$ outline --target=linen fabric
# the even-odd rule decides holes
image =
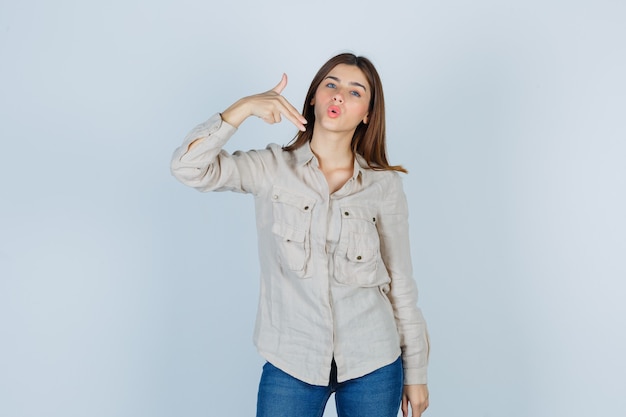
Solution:
[[[408,208],[400,177],[395,171],[372,170],[360,155],[356,155],[353,175],[340,190],[330,194],[326,180],[308,144],[290,153],[275,144],[268,145],[266,149],[229,153],[221,148],[237,130],[216,114],[190,132],[172,157],[171,172],[181,182],[200,191],[232,191],[253,194],[255,202],[260,268],[260,295],[253,341],[262,357],[283,371],[309,384],[328,385],[332,359],[336,361],[338,382],[360,377],[391,363],[402,355],[405,384],[426,384],[429,346],[426,324],[417,303],[417,288],[413,278],[409,243]]]

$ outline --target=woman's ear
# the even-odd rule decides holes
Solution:
[[[368,124],[368,120],[369,114],[370,113],[366,114],[362,121],[364,124]]]
[[[313,106],[315,105],[315,97],[313,97],[310,102],[310,105]]]

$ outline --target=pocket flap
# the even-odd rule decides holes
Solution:
[[[377,242],[369,236],[358,233],[353,233],[351,236],[351,242],[347,249],[346,257],[352,262],[363,263],[375,261],[377,260],[378,250]]]
[[[273,201],[280,203],[286,204],[290,206],[294,207],[304,213],[310,213],[313,208],[315,204],[315,200],[311,198],[296,194],[290,191],[288,191],[278,186],[274,186],[272,192],[272,197]]]
[[[351,206],[342,206],[341,211],[342,217],[346,220],[362,220],[374,225],[376,224],[376,210],[372,208],[367,207]]]
[[[281,237],[286,241],[291,241],[301,243],[305,242],[306,232],[304,231],[295,229],[287,224],[283,223],[274,223],[272,227],[272,232],[277,235]]]

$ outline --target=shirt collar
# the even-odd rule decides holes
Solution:
[[[361,155],[357,153],[355,158],[356,162],[354,165],[354,175],[355,179],[356,177],[359,173],[363,173],[365,170],[370,169],[369,165],[366,161]]]
[[[299,166],[303,166],[310,162],[314,157],[314,155],[310,147],[310,143],[308,142],[293,151],[296,157],[297,165]]]
[[[301,146],[294,151],[296,159],[298,166],[303,166],[312,161],[315,157],[310,147],[310,143],[308,141],[305,145]],[[360,154],[356,154],[354,168],[353,178],[357,178],[365,170],[370,169],[366,161]]]

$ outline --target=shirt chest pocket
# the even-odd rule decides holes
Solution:
[[[376,210],[365,207],[341,207],[341,230],[339,243],[335,255],[335,279],[342,284],[366,287],[378,286],[391,282],[380,254],[380,242],[376,222]]]
[[[312,211],[315,203],[314,199],[294,193],[288,190],[275,186],[272,192],[272,202],[273,220],[272,229],[275,239],[278,260],[281,266],[301,277],[305,277],[307,264],[310,258],[310,232]]]

